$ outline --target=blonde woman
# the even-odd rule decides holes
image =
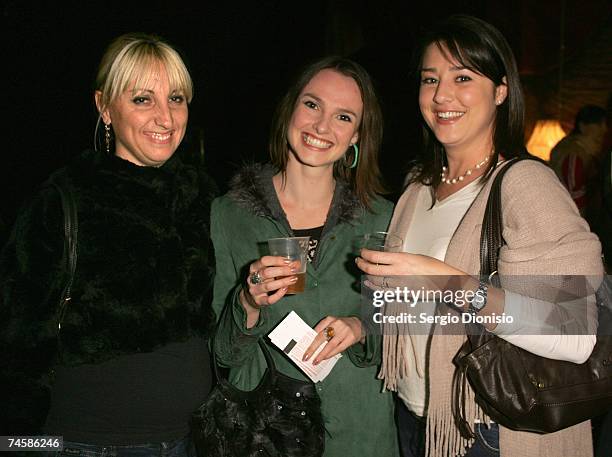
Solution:
[[[97,151],[87,151],[56,174],[76,203],[78,218],[78,258],[72,293],[59,335],[61,351],[56,341],[58,300],[68,276],[63,267],[64,219],[59,196],[54,188],[44,187],[21,212],[9,242],[2,254],[0,268],[2,321],[0,335],[4,350],[0,367],[10,386],[2,392],[3,433],[13,435],[62,435],[65,455],[187,456],[192,452],[187,419],[209,393],[211,382],[207,345],[208,327],[214,322],[208,297],[212,279],[209,246],[209,208],[213,189],[206,177],[174,156],[187,128],[188,105],[193,95],[192,80],[179,54],[163,40],[153,36],[129,34],[117,38],[104,53],[96,81],[95,102],[99,112]]]

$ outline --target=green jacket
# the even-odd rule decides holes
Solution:
[[[373,202],[373,212],[367,211],[347,187],[338,182],[314,262],[308,265],[306,289],[303,293],[284,297],[274,305],[262,309],[258,324],[250,330],[245,327],[246,315],[237,297],[249,264],[264,254],[267,239],[293,235],[272,185],[272,167],[252,166],[245,169],[234,179],[229,193],[213,202],[211,233],[215,249],[216,265],[213,306],[220,319],[214,348],[219,364],[230,367],[230,381],[240,389],[251,390],[257,386],[267,366],[257,343],[260,337],[270,344],[267,335],[292,309],[313,327],[326,316],[360,316],[359,272],[355,266],[352,246],[354,238],[367,232],[386,230],[393,206],[382,198]],[[381,393],[382,385],[376,377],[380,360],[380,338],[367,336],[365,345],[357,344],[345,352],[328,377],[317,385],[327,432],[325,456],[377,457],[396,457],[398,452],[393,414],[393,400],[390,393]],[[278,371],[299,379],[307,379],[281,352],[271,350]]]

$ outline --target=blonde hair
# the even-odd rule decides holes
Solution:
[[[164,68],[167,73],[171,89],[184,95],[188,103],[193,99],[193,84],[189,73],[182,59],[177,51],[159,37],[151,35],[129,33],[116,38],[109,46],[103,56],[98,70],[95,82],[95,89],[101,92],[99,111],[103,111],[124,92],[130,88],[145,88],[152,77],[159,73],[159,67]]]

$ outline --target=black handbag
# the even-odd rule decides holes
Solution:
[[[605,288],[605,281],[598,293],[598,305],[599,319],[597,343],[589,359],[581,364],[544,358],[517,347],[474,324],[467,324],[467,340],[453,359],[456,369],[453,382],[453,414],[457,427],[465,438],[474,438],[472,427],[465,419],[465,403],[466,381],[470,383],[475,394],[476,402],[492,420],[510,429],[540,433],[554,432],[582,422],[612,409],[612,339],[610,335],[612,316],[608,303],[600,303],[603,299],[599,293]],[[531,157],[522,157],[511,160],[497,175],[493,181],[485,212],[480,241],[480,277],[488,277],[497,270],[497,262],[500,248],[504,243],[502,235],[501,187],[502,177],[514,163]],[[495,274],[490,283],[499,288],[499,277]]]
[[[260,340],[259,345],[265,357],[267,368],[258,386],[253,391],[243,391],[236,388],[226,379],[221,376],[213,352],[213,360],[217,383],[207,400],[193,414],[191,420],[192,435],[199,457],[259,457],[263,456],[284,457],[317,457],[323,454],[325,433],[320,400],[313,382],[297,380],[277,372],[273,359],[265,343]]]

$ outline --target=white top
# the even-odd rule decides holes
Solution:
[[[553,359],[582,363],[588,358],[596,342],[596,336],[592,334],[570,335],[546,334],[551,329],[560,328],[560,322],[566,322],[571,311],[571,306],[562,308],[555,304],[505,291],[505,314],[515,317],[513,324],[498,324],[493,333],[517,346],[538,355]],[[404,238],[403,252],[425,255],[444,261],[450,241],[460,222],[483,186],[476,180],[443,200],[437,201],[430,210],[431,200],[430,188],[425,186],[420,187],[413,219]],[[408,376],[398,379],[398,396],[415,415],[425,416],[426,382],[425,378],[427,346],[433,325],[419,324],[416,334],[411,334],[407,354],[413,359],[408,362]],[[418,314],[424,312],[434,315],[436,303],[421,302],[416,305],[412,312]],[[596,315],[586,317],[590,325],[598,319]],[[576,305],[584,314],[583,302]]]
[[[449,243],[461,220],[476,197],[482,186],[478,179],[441,201],[436,201],[431,210],[431,197],[430,188],[425,186],[420,187],[415,210],[415,216],[409,226],[407,233],[403,234],[404,243],[402,251],[417,254],[426,255],[444,261]],[[426,384],[424,375],[426,368],[426,350],[432,325],[419,324],[418,331],[410,335],[412,347],[407,352],[412,358],[409,364],[409,372],[407,376],[398,380],[398,395],[410,410],[420,417],[425,415]],[[416,304],[411,313],[418,315],[423,311],[433,316],[436,306],[435,302],[421,302]]]

